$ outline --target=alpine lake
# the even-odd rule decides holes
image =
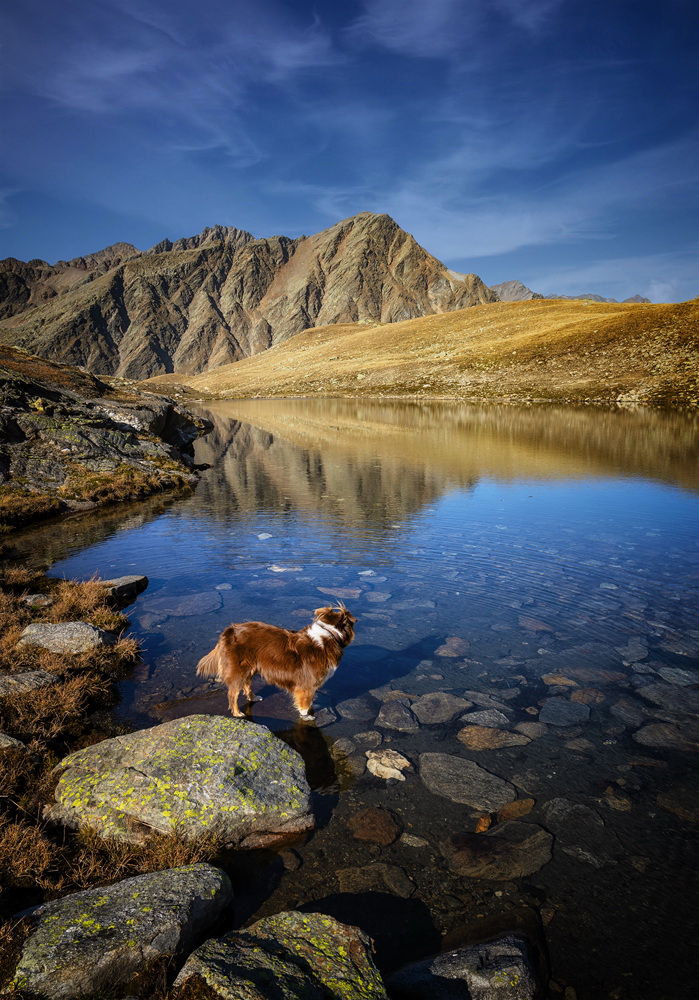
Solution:
[[[297,721],[287,695],[256,681],[261,700],[248,713],[250,725],[266,725],[303,755],[314,795],[317,829],[303,840],[230,858],[238,926],[287,908],[319,911],[360,926],[373,937],[382,972],[433,952],[514,930],[527,936],[539,954],[545,994],[565,1000],[684,1000],[695,996],[699,720],[699,417],[673,412],[554,406],[470,406],[444,403],[298,399],[219,402],[202,409],[215,428],[197,443],[196,460],[209,465],[194,493],[111,508],[19,532],[14,544],[25,559],[51,560],[50,575],[75,579],[145,573],[150,586],[127,610],[144,661],[121,686],[120,722],[136,729],[189,714],[227,714],[226,689],[196,677],[195,666],[231,621],[262,620],[297,630],[310,623],[314,608],[342,600],[357,618],[355,641],[316,700],[316,723]],[[517,802],[491,811],[469,807],[463,762],[473,762],[511,786]],[[396,764],[389,750],[402,755],[406,763],[383,778],[366,767]]]

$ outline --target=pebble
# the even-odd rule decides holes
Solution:
[[[613,786],[608,786],[605,790],[603,797],[604,803],[614,810],[624,812],[632,811],[632,801],[629,796],[624,793],[620,789]]]
[[[407,847],[418,848],[430,847],[429,842],[425,839],[409,833],[403,833],[399,839],[399,842]]]
[[[258,534],[257,537],[260,540],[266,540],[271,538],[274,537],[272,534],[265,532]]]
[[[551,686],[578,687],[577,682],[560,674],[544,674],[541,679],[547,686]]]
[[[503,822],[519,818],[530,813],[535,804],[534,798],[517,799],[506,804],[498,810],[497,817],[497,822]]]
[[[531,740],[539,738],[545,735],[549,732],[549,728],[545,724],[537,722],[531,722],[525,721],[516,724],[514,727],[515,730],[522,733],[530,738]]]

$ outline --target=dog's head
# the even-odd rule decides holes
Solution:
[[[331,606],[321,608],[314,610],[314,616],[316,621],[327,623],[340,632],[343,638],[344,645],[348,645],[354,639],[354,629],[353,627],[357,620],[341,602],[336,608]]]

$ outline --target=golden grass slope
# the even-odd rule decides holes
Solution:
[[[621,401],[671,405],[696,405],[699,401],[699,298],[685,303],[653,305],[599,303],[586,301],[544,300],[491,304],[390,324],[351,324],[310,329],[259,355],[197,376],[166,375],[147,380],[162,391],[179,384],[199,395],[213,397],[336,396],[420,396],[483,400]]]

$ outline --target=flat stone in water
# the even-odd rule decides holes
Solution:
[[[591,687],[585,687],[572,691],[570,695],[570,700],[575,703],[587,705],[598,704],[603,703],[606,699],[605,695],[598,689]]]
[[[466,655],[470,646],[470,642],[462,637],[453,636],[447,638],[444,644],[436,649],[434,655],[441,657],[460,657]]]
[[[54,684],[58,681],[58,676],[49,672],[41,670],[36,670],[0,676],[0,698],[12,694],[20,694],[27,693],[40,688]]]
[[[95,648],[110,646],[116,642],[115,635],[82,621],[55,624],[39,623],[32,623],[24,629],[17,645],[26,644],[38,646],[52,652],[74,654],[88,651]]]
[[[552,859],[553,836],[538,825],[511,821],[499,824],[482,834],[468,832],[451,837],[441,845],[450,867],[461,875],[490,880],[507,880],[528,876],[539,870]]]
[[[402,826],[391,811],[378,807],[367,807],[353,812],[346,822],[349,829],[354,839],[376,843],[382,846],[387,846],[393,843],[400,835]]]
[[[127,982],[154,960],[190,950],[204,937],[234,896],[225,872],[207,864],[194,864],[127,879],[118,883],[72,894],[37,907],[29,913],[37,923],[23,947],[12,981],[21,989],[54,1000],[88,996]]]
[[[699,691],[679,689],[676,685],[655,683],[637,689],[637,694],[671,712],[681,715],[694,715],[699,714]]]
[[[471,749],[496,749],[527,744],[531,742],[530,738],[524,734],[482,726],[467,726],[458,732],[457,737],[464,745]]]
[[[598,869],[609,864],[616,864],[618,858],[623,852],[622,846],[613,831],[607,828],[598,813],[581,803],[577,803],[561,797],[549,800],[543,807],[544,821],[547,829],[553,832],[556,838],[556,844],[567,854]]]
[[[471,703],[450,693],[438,691],[423,695],[411,705],[411,709],[421,724],[426,725],[442,724],[450,722],[460,713],[471,707]]]
[[[590,710],[587,705],[576,703],[560,697],[554,697],[547,700],[539,714],[539,720],[544,723],[559,726],[568,726],[587,721],[590,715]]]
[[[663,749],[690,751],[699,750],[699,740],[693,738],[674,725],[667,723],[651,723],[633,733],[633,739],[642,745]]]
[[[671,684],[683,687],[693,685],[699,682],[699,673],[678,668],[674,668],[663,666],[656,671],[664,680]]]
[[[411,711],[409,702],[405,700],[391,700],[383,704],[375,721],[376,726],[394,729],[402,732],[413,733],[419,731],[419,723]]]
[[[506,728],[510,725],[510,721],[506,715],[497,709],[487,709],[469,713],[461,717],[460,721],[470,725],[487,727],[492,728]]]
[[[355,599],[361,596],[362,590],[358,588],[344,587],[317,587],[316,589],[322,593],[336,598],[341,600],[348,599]]]
[[[344,718],[356,721],[366,721],[375,718],[380,703],[374,698],[368,695],[364,695],[358,697],[345,700],[336,705],[337,712]]]
[[[416,886],[403,870],[397,866],[378,862],[357,868],[339,869],[337,873],[340,891],[349,893],[384,892],[388,889],[391,894],[404,898],[408,898],[414,894]]]
[[[528,943],[519,937],[504,936],[486,943],[450,951],[420,962],[409,965],[392,974],[387,983],[392,996],[406,1000],[495,1000],[531,1000],[540,993]]]
[[[151,832],[171,833],[176,828],[188,840],[205,833],[218,834],[240,847],[257,847],[276,842],[285,835],[310,829],[314,826],[310,805],[310,793],[302,757],[263,727],[244,721],[215,716],[189,716],[148,729],[104,741],[69,755],[55,769],[61,776],[55,791],[56,804],[47,811],[48,818],[74,828],[91,828],[105,838],[140,843]]]
[[[153,614],[161,614],[174,617],[190,617],[207,614],[217,610],[223,606],[223,600],[219,591],[214,590],[206,592],[197,592],[192,594],[169,597],[155,598],[147,603],[145,610]]]
[[[264,918],[242,930],[207,942],[191,954],[175,981],[175,999],[183,986],[187,997],[198,994],[203,982],[206,997],[219,997],[223,1000],[240,1000],[274,996],[310,1000],[387,1000],[383,983],[371,957],[372,941],[358,928],[345,925],[324,914],[288,911]]]
[[[392,595],[388,592],[375,591],[366,594],[365,596],[367,601],[370,603],[382,603],[390,599]]]
[[[517,723],[514,727],[515,730],[522,733],[527,736],[532,740],[539,738],[547,734],[549,730],[545,724],[537,722],[529,722],[528,721]]]
[[[317,728],[323,728],[337,721],[337,713],[331,708],[325,707],[315,712],[315,720]]]
[[[694,788],[675,785],[666,791],[658,794],[656,802],[660,807],[672,813],[682,820],[691,823],[699,823],[699,798]]]
[[[505,712],[512,712],[511,708],[507,706],[504,702],[482,692],[474,690],[465,690],[461,695],[479,707],[488,708],[493,708]]]
[[[382,743],[382,736],[377,730],[369,730],[354,734],[353,738],[356,744],[359,746],[372,749]]]
[[[420,778],[429,791],[447,798],[454,802],[464,804],[475,810],[483,812],[493,812],[516,798],[516,791],[513,785],[488,771],[472,761],[442,753],[425,753],[420,756]]]

